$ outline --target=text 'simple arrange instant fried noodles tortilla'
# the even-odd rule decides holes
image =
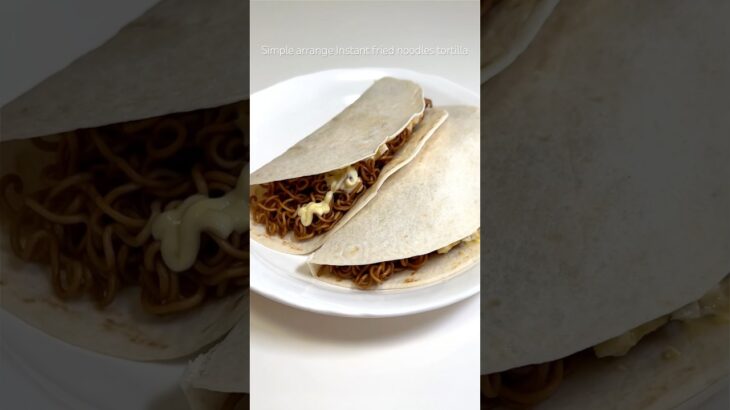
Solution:
[[[486,237],[482,277],[482,374],[482,391],[490,406],[499,402],[543,407],[559,409],[674,408],[730,374],[729,286],[726,276],[730,270],[730,161],[730,126],[726,102],[730,59],[724,40],[730,33],[724,17],[730,13],[730,4],[713,2],[602,0],[563,0],[528,50],[509,68],[483,85],[487,137],[483,142],[485,230],[496,234]]]
[[[312,252],[324,243],[327,237],[342,226],[373,198],[384,181],[414,158],[421,148],[446,118],[447,114],[441,110],[430,108],[430,101],[424,99],[421,88],[413,82],[386,77],[375,82],[359,99],[317,130],[290,148],[281,155],[251,174],[251,237],[269,248],[293,254],[304,254]]]
[[[135,360],[163,360],[187,355],[220,338],[238,321],[247,306],[248,268],[248,104],[246,47],[239,46],[249,29],[239,23],[249,15],[246,3],[224,0],[203,3],[165,0],[120,31],[116,36],[2,108],[0,181],[3,228],[0,279],[2,308],[49,334],[76,345],[102,353]],[[200,210],[205,220],[193,217]]]
[[[454,106],[442,108],[449,113],[448,119],[434,134],[414,159],[385,182],[378,193],[365,208],[329,237],[327,242],[308,259],[313,275],[327,282],[343,286],[357,286],[364,288],[378,285],[379,290],[421,286],[444,280],[465,270],[477,263],[479,258],[479,144],[480,113],[477,107]]]

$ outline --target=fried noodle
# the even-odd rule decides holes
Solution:
[[[381,284],[388,279],[395,273],[406,270],[416,271],[422,267],[435,252],[424,255],[421,255],[409,258],[364,265],[330,266],[325,267],[326,270],[340,278],[350,280],[357,286],[362,289],[366,289]]]
[[[314,201],[322,202],[329,189],[324,174],[300,177],[281,181],[276,181],[260,185],[262,192],[252,194],[250,198],[250,206],[254,223],[265,225],[267,235],[284,237],[291,232],[296,240],[307,240],[331,230],[355,204],[368,188],[375,184],[383,168],[393,159],[396,152],[405,145],[412,132],[405,128],[400,134],[386,142],[387,150],[381,157],[362,160],[354,165],[362,182],[349,193],[335,191],[330,211],[314,219],[310,226],[304,226],[297,212],[299,207]],[[425,98],[426,108],[432,108],[431,100]]]
[[[216,108],[170,115],[139,121],[74,131],[32,141],[40,150],[55,154],[53,162],[43,170],[46,188],[25,193],[23,179],[15,173],[0,177],[0,205],[10,224],[10,241],[14,253],[25,261],[38,263],[50,267],[50,281],[56,295],[64,300],[88,295],[101,307],[110,305],[120,290],[128,286],[140,286],[143,309],[150,314],[161,315],[190,310],[212,297],[219,297],[248,286],[248,237],[246,233],[234,233],[225,239],[204,232],[197,261],[192,269],[174,273],[164,263],[160,254],[160,244],[150,234],[152,219],[161,212],[173,208],[195,193],[218,197],[233,189],[248,157],[248,143],[243,134],[239,121],[248,122],[248,101]]]

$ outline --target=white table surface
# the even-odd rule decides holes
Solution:
[[[299,310],[271,301],[252,292],[251,305],[251,374],[252,408],[283,409],[475,409],[479,408],[479,295],[443,309],[407,317],[380,319],[359,319],[327,316]],[[479,92],[479,2],[306,2],[251,2],[251,93],[294,76],[327,69],[349,67],[399,67],[442,76],[474,91]],[[433,56],[286,56],[264,55],[261,47],[416,47],[420,46],[469,47],[469,55]],[[377,378],[357,378],[363,373],[373,374],[372,368],[380,369]],[[415,9],[421,13],[417,19],[412,16]]]

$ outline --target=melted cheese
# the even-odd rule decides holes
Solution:
[[[672,320],[685,322],[708,316],[714,316],[725,321],[730,320],[730,277],[726,277],[720,284],[709,291],[701,298],[680,308],[669,314],[639,326],[621,335],[594,346],[594,351],[597,357],[616,356],[623,356],[645,336]]]
[[[191,196],[176,208],[161,213],[152,223],[151,232],[155,239],[161,241],[161,257],[169,269],[178,272],[186,270],[192,267],[196,260],[200,245],[200,236],[203,231],[208,232],[225,239],[233,232],[243,233],[249,229],[248,188],[249,169],[247,165],[243,170],[234,189],[222,197],[214,198],[199,194]]]
[[[665,324],[669,321],[669,316],[667,315],[641,325],[621,335],[594,346],[594,351],[597,357],[618,356],[623,356],[645,336],[654,331]]]
[[[358,187],[361,181],[356,168],[352,166],[349,166],[344,168],[330,172],[325,175],[325,180],[329,187],[330,191],[334,192],[343,191],[350,194],[354,189]]]
[[[327,213],[331,210],[331,203],[334,193],[342,191],[348,193],[352,192],[361,185],[361,179],[358,175],[357,169],[353,166],[349,166],[344,168],[330,172],[325,175],[325,180],[328,185],[329,189],[322,202],[313,201],[301,206],[297,209],[297,213],[303,226],[309,226],[312,224],[314,215],[321,216]]]
[[[476,242],[480,241],[480,232],[479,228],[476,232],[460,240],[441,248],[436,251],[439,254],[446,254],[455,247],[462,243]]]
[[[297,213],[303,226],[310,226],[313,221],[313,215],[321,216],[325,214],[331,210],[330,206],[333,196],[333,191],[327,192],[323,201],[319,202],[314,201],[302,206],[297,209]]]

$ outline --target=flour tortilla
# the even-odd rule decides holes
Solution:
[[[385,183],[376,197],[344,226],[332,234],[321,248],[309,257],[308,263],[314,275],[327,282],[345,286],[354,286],[351,282],[342,280],[328,273],[318,276],[320,265],[360,265],[424,255],[458,241],[476,232],[480,225],[479,194],[479,178],[480,112],[478,107],[454,106],[444,108],[449,114],[448,120],[436,132],[417,157]],[[479,258],[479,244],[474,242],[457,246],[445,255],[431,258],[426,265],[414,273],[407,271],[395,275],[381,285],[378,289],[392,289],[422,286],[444,280],[461,272],[476,264]]]
[[[2,107],[0,114],[0,141],[47,135],[70,130],[111,124],[168,114],[218,106],[247,99],[249,95],[248,24],[249,8],[247,3],[236,0],[214,0],[202,2],[194,0],[164,0],[122,29],[106,43],[86,54],[24,94]]]
[[[209,351],[201,355],[189,364],[183,376],[181,386],[188,400],[191,410],[219,410],[229,393],[249,393],[249,315],[247,311],[239,322],[222,341]]]
[[[168,0],[160,3],[121,30],[117,35],[101,46],[85,55],[2,108],[0,126],[0,173],[17,172],[22,176],[28,192],[38,183],[40,168],[50,160],[36,150],[29,150],[29,138],[81,128],[135,120],[171,113],[218,106],[248,98],[248,47],[244,46],[248,35],[248,27],[240,22],[248,19],[248,5],[234,0],[217,0],[203,3],[189,0]],[[2,231],[0,247],[0,303],[4,309],[48,334],[78,346],[101,353],[132,360],[163,360],[189,355],[221,337],[239,320],[249,302],[242,294],[210,302],[203,307],[181,316],[158,318],[143,312],[139,299],[139,289],[125,289],[105,310],[98,310],[90,300],[62,301],[55,296],[48,279],[48,268],[20,261],[10,251],[6,234]]]
[[[499,0],[483,21],[481,35],[481,81],[484,83],[514,62],[526,49],[537,34],[560,0]]]
[[[296,240],[291,233],[284,238],[268,235],[263,225],[255,223],[251,224],[251,238],[268,247],[283,252],[295,254],[304,254],[311,253],[325,243],[332,234],[345,225],[376,196],[381,186],[390,176],[410,162],[418,153],[427,141],[444,122],[448,115],[444,110],[434,108],[423,111],[423,116],[405,145],[399,149],[393,159],[382,169],[377,182],[366,191],[336,225],[333,229],[326,233],[303,241]],[[379,143],[369,147],[358,158],[362,159],[374,155],[378,147],[384,140],[378,137]],[[330,157],[339,158],[338,149],[330,149],[319,154],[320,159]],[[254,180],[255,173],[251,175],[252,181],[269,181],[270,177],[264,178],[260,176]],[[267,174],[276,172],[276,175],[290,175],[271,170]],[[338,163],[338,167],[341,168],[352,163]],[[298,152],[296,144],[290,151]],[[312,175],[309,172],[298,176]],[[256,187],[252,187],[253,192],[256,193]],[[396,135],[401,131],[394,131]],[[315,161],[310,158],[306,161]],[[261,169],[268,168],[268,165]]]
[[[539,406],[540,410],[625,409],[650,410],[681,409],[693,409],[728,383],[728,368],[730,361],[730,352],[728,348],[730,329],[727,323],[718,323],[711,317],[685,323],[673,322],[645,338],[625,356],[608,359],[592,360],[577,364],[575,372],[565,379],[554,396]]]
[[[353,103],[321,127],[291,147],[285,152],[251,174],[250,184],[254,185],[329,172],[354,164],[375,154],[380,146],[400,133],[410,124],[422,117],[425,107],[422,89],[413,81],[385,77],[376,81]]]
[[[724,40],[730,33],[724,17],[730,13],[730,4],[708,1],[563,0],[528,50],[511,67],[483,85],[485,135],[483,157],[484,227],[485,267],[482,271],[482,373],[490,373],[564,357],[613,337],[698,299],[726,275],[730,266],[730,205],[729,118],[726,111],[730,60]]]

